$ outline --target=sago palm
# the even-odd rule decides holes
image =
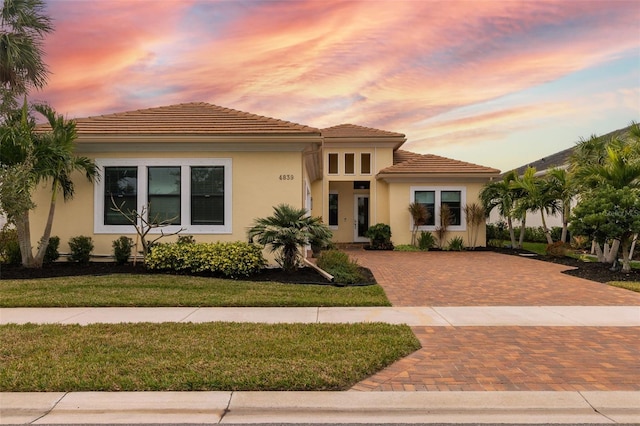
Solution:
[[[264,246],[269,246],[270,252],[278,252],[275,259],[285,271],[295,271],[300,263],[301,250],[313,241],[320,242],[327,242],[332,238],[332,233],[319,217],[311,217],[303,207],[299,209],[286,204],[280,204],[274,208],[274,214],[269,217],[255,219],[253,227],[248,232],[249,241],[258,243]]]

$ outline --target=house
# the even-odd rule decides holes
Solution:
[[[394,244],[409,244],[413,228],[407,206],[414,201],[422,202],[432,213],[432,218],[421,230],[433,231],[438,223],[441,204],[448,204],[455,216],[448,237],[460,236],[467,240],[467,228],[463,211],[466,204],[477,201],[482,185],[499,174],[499,170],[432,155],[422,155],[400,149],[407,140],[403,134],[348,124],[320,129],[203,103],[187,103],[176,105],[77,119],[77,154],[95,159],[101,178],[92,184],[79,174],[74,180],[76,192],[73,200],[58,204],[52,234],[60,237],[62,252],[71,236],[85,235],[93,237],[95,255],[109,255],[112,251],[112,242],[122,235],[136,236],[132,226],[114,209],[114,205],[123,206],[123,210],[148,208],[149,216],[173,221],[162,231],[169,233],[183,229],[182,234],[194,235],[197,241],[244,241],[255,218],[272,215],[273,206],[283,203],[308,209],[312,215],[321,217],[333,231],[335,243],[364,242],[366,229],[377,222],[391,225]],[[45,223],[47,208],[39,207],[33,214],[32,234],[36,239]],[[48,206],[47,187],[36,193],[37,206]],[[479,243],[484,246],[484,229],[481,229]]]

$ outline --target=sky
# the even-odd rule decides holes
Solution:
[[[320,128],[348,123],[403,133],[408,138],[403,148],[420,153],[429,153],[506,170],[518,167],[574,145],[579,139],[607,133],[640,120],[640,0],[483,1],[391,0],[382,1],[290,0],[285,1],[143,0],[45,0],[55,29],[44,41],[45,60],[51,72],[47,87],[31,94],[32,100],[46,102],[69,119],[189,102],[205,102]]]

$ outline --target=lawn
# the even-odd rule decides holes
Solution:
[[[138,324],[52,325],[0,325],[0,391],[24,392],[61,391],[176,391],[221,390],[343,390],[418,349],[420,345],[409,327],[377,323],[359,324],[280,324],[274,325],[235,323],[179,324],[168,323],[157,324],[142,323]]]
[[[26,280],[0,280],[0,307],[103,307],[124,306],[154,307],[169,306],[224,307],[254,306],[273,307],[338,306],[391,306],[380,285],[340,287],[328,285],[308,285],[229,280],[213,278],[169,275],[158,275],[116,275],[49,278]]]

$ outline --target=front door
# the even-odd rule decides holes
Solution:
[[[354,202],[354,242],[367,242],[370,240],[366,237],[366,233],[369,227],[369,195],[356,194]]]

